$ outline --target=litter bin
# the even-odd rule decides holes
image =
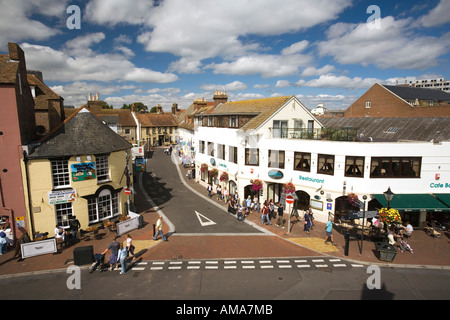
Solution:
[[[383,261],[392,262],[394,259],[396,255],[397,251],[395,247],[391,245],[387,242],[375,242],[375,246],[378,253],[378,258]]]

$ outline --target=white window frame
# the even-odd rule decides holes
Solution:
[[[72,202],[66,202],[68,203],[63,203],[55,204],[55,210],[56,224],[61,227],[65,228],[69,227],[69,220],[73,215],[73,211]]]
[[[69,161],[67,160],[51,160],[51,167],[52,177],[53,189],[60,189],[67,188],[71,186],[71,179],[70,174]]]
[[[97,178],[97,182],[100,183],[106,182],[110,181],[109,166],[109,158],[108,154],[103,156],[96,156],[96,162]]]
[[[88,199],[88,210],[89,224],[98,222],[115,217],[115,216],[119,215],[119,197],[117,192],[112,193],[110,190],[105,189],[100,192],[99,196],[94,198]]]

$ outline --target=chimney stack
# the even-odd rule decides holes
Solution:
[[[217,89],[214,93],[214,98],[213,96],[214,103],[214,107],[216,107],[220,104],[222,103],[226,103],[228,99],[228,97],[225,91],[217,91]]]
[[[194,109],[197,110],[199,109],[207,106],[207,100],[206,102],[204,98],[200,99],[194,99]]]

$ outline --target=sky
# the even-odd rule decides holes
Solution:
[[[180,109],[185,109],[196,99],[204,98],[211,101],[215,90],[227,91],[229,101],[265,98],[276,96],[295,95],[307,108],[312,109],[322,102],[327,109],[346,109],[375,83],[394,84],[397,79],[408,80],[438,78],[449,79],[450,35],[450,0],[405,1],[295,0],[28,0],[0,0],[0,54],[7,54],[7,42],[17,42],[24,51],[28,70],[42,70],[45,83],[63,98],[65,105],[79,107],[87,102],[88,93],[99,93],[101,99],[116,108],[135,102],[142,102],[150,108],[159,104],[168,112],[176,102]]]

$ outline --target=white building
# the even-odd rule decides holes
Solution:
[[[194,139],[195,143],[196,180],[203,184],[220,184],[228,188],[231,194],[238,192],[241,200],[252,194],[252,183],[258,180],[262,183],[262,189],[258,194],[260,203],[272,199],[276,202],[283,201],[283,184],[293,182],[298,200],[295,205],[301,210],[311,205],[317,220],[326,221],[329,212],[338,215],[354,210],[348,200],[348,194],[355,193],[365,204],[365,210],[373,210],[386,206],[383,194],[389,187],[396,195],[390,205],[402,212],[405,220],[410,220],[416,226],[423,226],[427,213],[450,212],[450,141],[437,142],[417,141],[376,142],[372,139],[366,142],[357,141],[356,132],[348,128],[344,130],[326,129],[295,96],[222,103],[213,110],[195,115]],[[220,178],[224,172],[228,175],[227,183]]]

